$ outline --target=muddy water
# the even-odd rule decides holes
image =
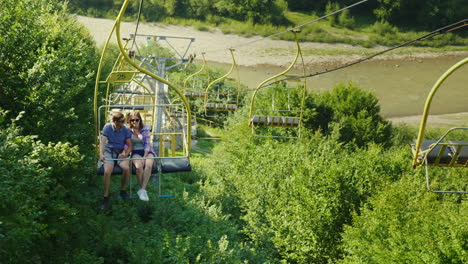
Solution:
[[[458,61],[462,60],[465,56],[448,55],[443,57],[375,60],[368,61],[343,69],[314,77],[308,78],[308,89],[319,91],[331,90],[336,84],[351,81],[362,88],[373,92],[379,100],[383,117],[395,117],[421,114],[428,94],[434,84],[441,75]],[[442,84],[433,100],[430,114],[442,114],[464,112],[468,112],[468,65],[466,64],[453,74]],[[284,70],[285,68],[267,65],[252,67],[239,67],[241,82],[247,85],[251,88],[255,88],[263,80]],[[325,66],[315,66],[307,70],[307,74],[325,70]],[[208,65],[228,69],[231,65],[208,62]],[[326,68],[330,69],[334,66],[329,64]],[[293,74],[301,74],[298,70]]]

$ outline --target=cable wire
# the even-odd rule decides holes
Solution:
[[[234,49],[237,48],[249,45],[259,41],[263,41],[263,40],[278,36],[283,34],[300,28],[310,24],[317,21],[324,19],[328,17],[336,14],[368,1],[369,0],[363,0],[361,1],[353,4],[340,9],[331,13],[325,15],[321,17],[314,19],[302,24],[274,34],[255,40],[254,40],[228,48],[227,49],[234,48]],[[213,50],[209,52],[216,52],[226,50],[226,49],[217,49],[219,50]]]
[[[133,50],[133,48],[136,43],[136,38],[137,34],[140,21],[142,8],[143,2],[143,0],[140,0],[139,9],[138,8],[137,23],[135,29],[135,31],[132,44],[130,50]]]

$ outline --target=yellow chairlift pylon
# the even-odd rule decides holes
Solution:
[[[252,94],[249,116],[249,126],[252,127],[252,135],[263,137],[284,138],[295,138],[300,137],[300,130],[302,126],[302,119],[305,101],[306,89],[306,78],[295,78],[297,86],[289,86],[285,84],[280,87],[274,86],[266,86],[268,82],[272,81],[282,76],[287,77],[295,77],[286,74],[291,71],[298,62],[300,60],[302,71],[302,76],[305,76],[305,65],[297,35],[301,31],[296,29],[291,31],[294,35],[296,46],[296,54],[294,60],[286,70],[265,80],[259,84]],[[286,90],[288,98],[287,109],[277,109],[275,102],[274,92],[273,90],[272,97],[271,109],[257,109],[256,106],[257,95],[260,89],[277,89]],[[260,135],[257,130],[261,127],[265,128],[272,127],[291,129],[298,129],[296,136],[280,135],[275,135],[271,129]],[[300,89],[300,104],[298,109],[292,109],[291,105],[289,101],[290,89]]]
[[[205,91],[204,100],[204,108],[206,116],[214,116],[207,113],[212,112],[220,111],[225,112],[232,112],[237,111],[239,101],[240,83],[239,73],[234,54],[234,49],[230,48],[229,50],[232,58],[232,63],[230,68],[228,72],[222,76],[208,84],[208,85]],[[228,78],[235,68],[237,74],[236,78]],[[210,91],[215,88],[216,85],[217,90],[213,92],[214,91]],[[231,83],[225,84],[227,80]]]
[[[443,82],[453,73],[465,64],[468,63],[468,58],[465,58],[454,65],[443,74],[436,82],[432,88],[426,100],[418,134],[418,138],[411,144],[413,155],[412,168],[414,169],[419,166],[425,166],[426,170],[426,184],[429,191],[437,193],[455,193],[468,194],[468,191],[454,190],[434,190],[431,186],[431,179],[429,171],[429,166],[451,168],[461,167],[465,168],[468,167],[468,141],[456,141],[446,140],[447,136],[454,131],[461,130],[468,130],[468,127],[452,127],[437,140],[428,140],[424,138],[428,115],[433,97]]]

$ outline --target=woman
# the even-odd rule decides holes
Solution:
[[[137,159],[132,161],[136,169],[136,175],[140,186],[140,190],[137,193],[140,199],[144,201],[148,201],[149,200],[146,189],[149,179],[151,175],[154,159],[153,159],[156,155],[150,141],[150,131],[148,126],[143,125],[142,119],[139,111],[135,111],[128,114],[127,119],[129,123],[129,127],[132,133],[131,140],[133,144],[132,158],[148,158],[146,159]]]

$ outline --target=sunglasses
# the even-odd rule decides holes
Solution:
[[[134,122],[139,122],[141,120],[139,119],[132,119],[129,121]]]
[[[120,123],[124,123],[125,121],[125,119],[121,120],[117,120],[116,122]]]

